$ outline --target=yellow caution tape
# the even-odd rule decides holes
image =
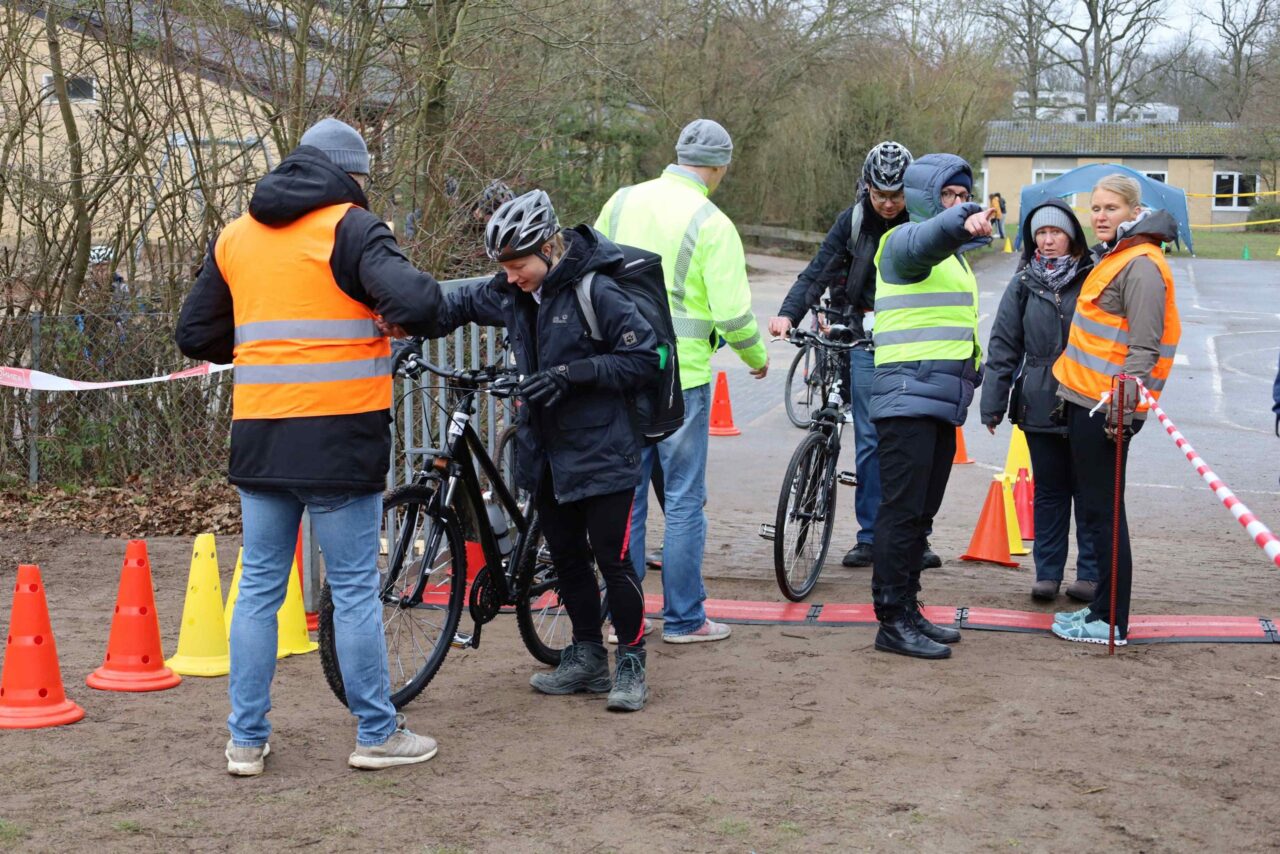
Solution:
[[[1231,193],[1219,194],[1197,193],[1185,193],[1186,197],[1209,198],[1226,198],[1263,196],[1280,194],[1280,190],[1274,190],[1272,191],[1265,191],[1250,193]]]
[[[1264,220],[1233,223],[1205,224],[1203,225],[1197,224],[1191,224],[1190,227],[1194,229],[1200,229],[1221,228],[1250,226],[1280,223],[1280,219]]]

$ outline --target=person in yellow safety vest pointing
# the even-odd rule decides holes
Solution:
[[[656,179],[618,190],[602,208],[594,227],[614,242],[639,247],[661,255],[675,333],[685,405],[685,424],[670,437],[643,451],[641,482],[636,490],[630,545],[637,575],[643,580],[648,488],[655,452],[665,475],[665,539],[663,552],[664,642],[679,643],[722,640],[731,633],[728,626],[706,619],[702,563],[706,536],[705,483],[711,391],[710,359],[721,336],[760,380],[768,371],[768,356],[753,313],[742,242],[732,222],[707,198],[720,184],[731,161],[733,145],[727,130],[713,120],[697,119],[681,130],[676,147],[677,160]]]
[[[1109,175],[1096,184],[1090,201],[1094,233],[1102,242],[1100,257],[1081,289],[1066,348],[1054,365],[1074,468],[1080,484],[1084,514],[1079,534],[1091,538],[1101,574],[1093,601],[1082,610],[1055,614],[1054,635],[1072,641],[1108,644],[1110,633],[1111,568],[1116,484],[1115,443],[1121,442],[1119,542],[1116,557],[1116,644],[1126,644],[1132,575],[1132,557],[1123,497],[1129,438],[1141,428],[1148,408],[1135,389],[1127,391],[1120,433],[1114,429],[1116,400],[1110,399],[1105,411],[1089,414],[1112,388],[1113,378],[1122,373],[1139,378],[1154,397],[1159,398],[1169,376],[1181,331],[1172,274],[1160,247],[1175,240],[1176,222],[1166,211],[1144,209],[1140,203],[1140,184],[1129,176]]]

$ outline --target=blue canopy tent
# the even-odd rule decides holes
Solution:
[[[1023,187],[1020,196],[1020,217],[1041,203],[1052,198],[1063,198],[1076,193],[1089,192],[1102,177],[1118,173],[1135,178],[1142,187],[1142,202],[1145,207],[1165,210],[1176,220],[1178,229],[1178,241],[1194,254],[1185,193],[1183,189],[1163,183],[1125,166],[1114,164],[1093,164],[1076,168],[1056,178]],[[1022,230],[1020,220],[1014,244],[1021,247]],[[1081,215],[1082,224],[1088,227],[1088,217]]]

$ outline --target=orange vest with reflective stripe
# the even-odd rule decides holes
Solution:
[[[1053,374],[1062,385],[1092,400],[1097,400],[1112,387],[1112,378],[1122,372],[1128,351],[1128,319],[1104,311],[1096,303],[1108,284],[1132,261],[1143,256],[1150,258],[1158,268],[1165,283],[1165,299],[1164,322],[1158,361],[1143,384],[1158,399],[1169,375],[1181,332],[1173,278],[1162,251],[1153,244],[1143,243],[1106,256],[1088,275],[1080,293],[1065,350],[1054,364]],[[1137,408],[1146,411],[1148,406],[1143,398]]]
[[[391,408],[390,341],[376,330],[374,310],[344,293],[336,282],[330,264],[337,224],[353,205],[339,204],[318,209],[283,227],[270,227],[244,214],[225,228],[215,244],[215,260],[232,294],[235,329],[233,419],[275,419],[356,414]]]

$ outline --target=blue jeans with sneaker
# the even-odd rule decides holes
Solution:
[[[854,441],[856,460],[855,516],[859,526],[856,542],[871,545],[874,541],[875,523],[882,497],[876,428],[870,417],[871,388],[875,371],[873,351],[860,349],[849,352],[850,374],[847,397],[850,401],[854,422]]]
[[[266,743],[270,734],[270,688],[277,661],[277,613],[284,599],[304,506],[309,511],[317,539],[324,555],[326,576],[333,595],[336,647],[350,711],[358,718],[357,742],[361,747],[383,744],[396,730],[396,712],[390,700],[390,681],[378,588],[377,558],[382,512],[382,494],[294,489],[277,491],[240,488],[244,545],[242,573],[230,633],[229,728],[235,747],[259,747]]]
[[[649,482],[655,453],[664,475],[665,527],[662,571],[664,636],[691,634],[707,621],[703,604],[706,598],[702,569],[707,527],[704,505],[706,498],[705,476],[708,447],[711,390],[710,383],[684,390],[685,420],[681,428],[666,439],[642,450],[641,483],[636,487],[631,529],[630,554],[638,577],[642,582],[645,575],[645,543]]]

